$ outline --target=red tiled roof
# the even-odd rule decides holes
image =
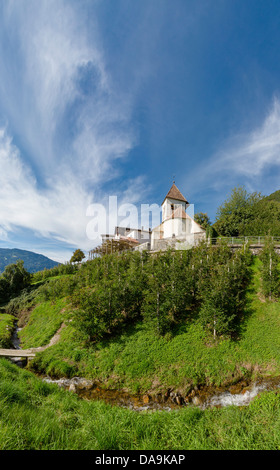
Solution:
[[[164,202],[166,198],[171,198],[177,200],[182,201],[188,204],[188,202],[179,190],[175,184],[174,182],[173,184],[166,196],[163,202]]]
[[[139,241],[135,239],[130,237],[120,236],[120,240],[124,240],[131,241],[131,242],[139,244]]]

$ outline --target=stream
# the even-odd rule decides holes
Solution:
[[[254,398],[262,392],[270,390],[280,391],[280,377],[269,379],[254,383],[243,388],[242,386],[238,387],[241,391],[237,393],[233,393],[229,390],[217,391],[209,391],[207,387],[199,391],[192,397],[189,396],[184,399],[180,394],[172,392],[160,394],[154,396],[144,395],[132,395],[121,390],[110,390],[102,387],[102,385],[89,380],[77,377],[70,379],[60,378],[62,379],[53,379],[49,377],[44,377],[43,380],[50,383],[54,383],[63,388],[72,392],[76,393],[81,397],[88,400],[102,400],[109,404],[123,407],[139,411],[151,410],[156,411],[164,411],[178,410],[188,406],[196,406],[202,409],[217,407],[219,408],[233,405],[238,407],[249,405]]]
[[[77,394],[80,397],[87,400],[101,400],[111,405],[125,407],[137,411],[144,411],[148,410],[157,411],[169,411],[192,405],[203,409],[215,407],[236,406],[247,406],[258,395],[262,392],[270,390],[280,391],[280,377],[261,379],[250,384],[244,382],[224,389],[211,389],[207,387],[194,390],[187,396],[183,396],[169,389],[163,393],[159,393],[153,396],[147,394],[141,395],[133,395],[121,390],[112,390],[105,388],[102,383],[98,383],[94,381],[79,377],[54,379],[47,376],[39,376],[43,381],[56,384],[60,387]],[[12,344],[15,349],[20,349],[20,341],[18,337],[18,332],[21,329],[16,326],[12,339]],[[24,363],[19,356],[10,359],[19,366],[23,367]]]

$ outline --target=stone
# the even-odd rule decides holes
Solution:
[[[197,406],[201,405],[202,404],[201,400],[198,396],[194,396],[192,399],[192,403]]]
[[[168,389],[165,393],[163,398],[164,402],[166,402],[170,396],[170,389]]]
[[[179,395],[177,395],[176,398],[176,403],[181,406],[183,403],[183,398]]]
[[[91,390],[94,386],[93,382],[85,379],[81,379],[78,385],[79,389],[82,390]]]
[[[163,398],[161,393],[159,393],[155,395],[155,399],[157,403],[161,403],[163,402]]]
[[[143,395],[143,402],[144,404],[148,404],[150,401],[150,396],[148,395]]]

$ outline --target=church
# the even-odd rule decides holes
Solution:
[[[190,248],[206,238],[206,232],[193,218],[188,215],[186,211],[189,206],[188,202],[177,187],[174,181],[161,206],[162,208],[162,221],[160,225],[152,229],[151,235],[150,246],[151,251],[165,250],[169,248],[178,249],[186,249]]]
[[[116,251],[129,250],[143,251],[148,250],[152,252],[168,250],[170,248],[176,250],[181,250],[188,249],[196,245],[202,240],[206,239],[206,232],[186,211],[190,205],[173,181],[172,186],[161,204],[162,222],[151,230],[138,229],[134,229],[130,227],[115,227],[115,234],[101,234],[102,244],[89,252],[90,260],[96,255],[100,255]]]

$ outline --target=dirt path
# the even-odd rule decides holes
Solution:
[[[44,346],[35,348],[29,348],[29,351],[34,352],[34,353],[43,351],[49,347],[57,343],[58,342],[60,338],[60,334],[62,330],[65,326],[65,325],[66,324],[62,323],[61,327],[58,329],[54,336],[53,336],[48,344]]]

